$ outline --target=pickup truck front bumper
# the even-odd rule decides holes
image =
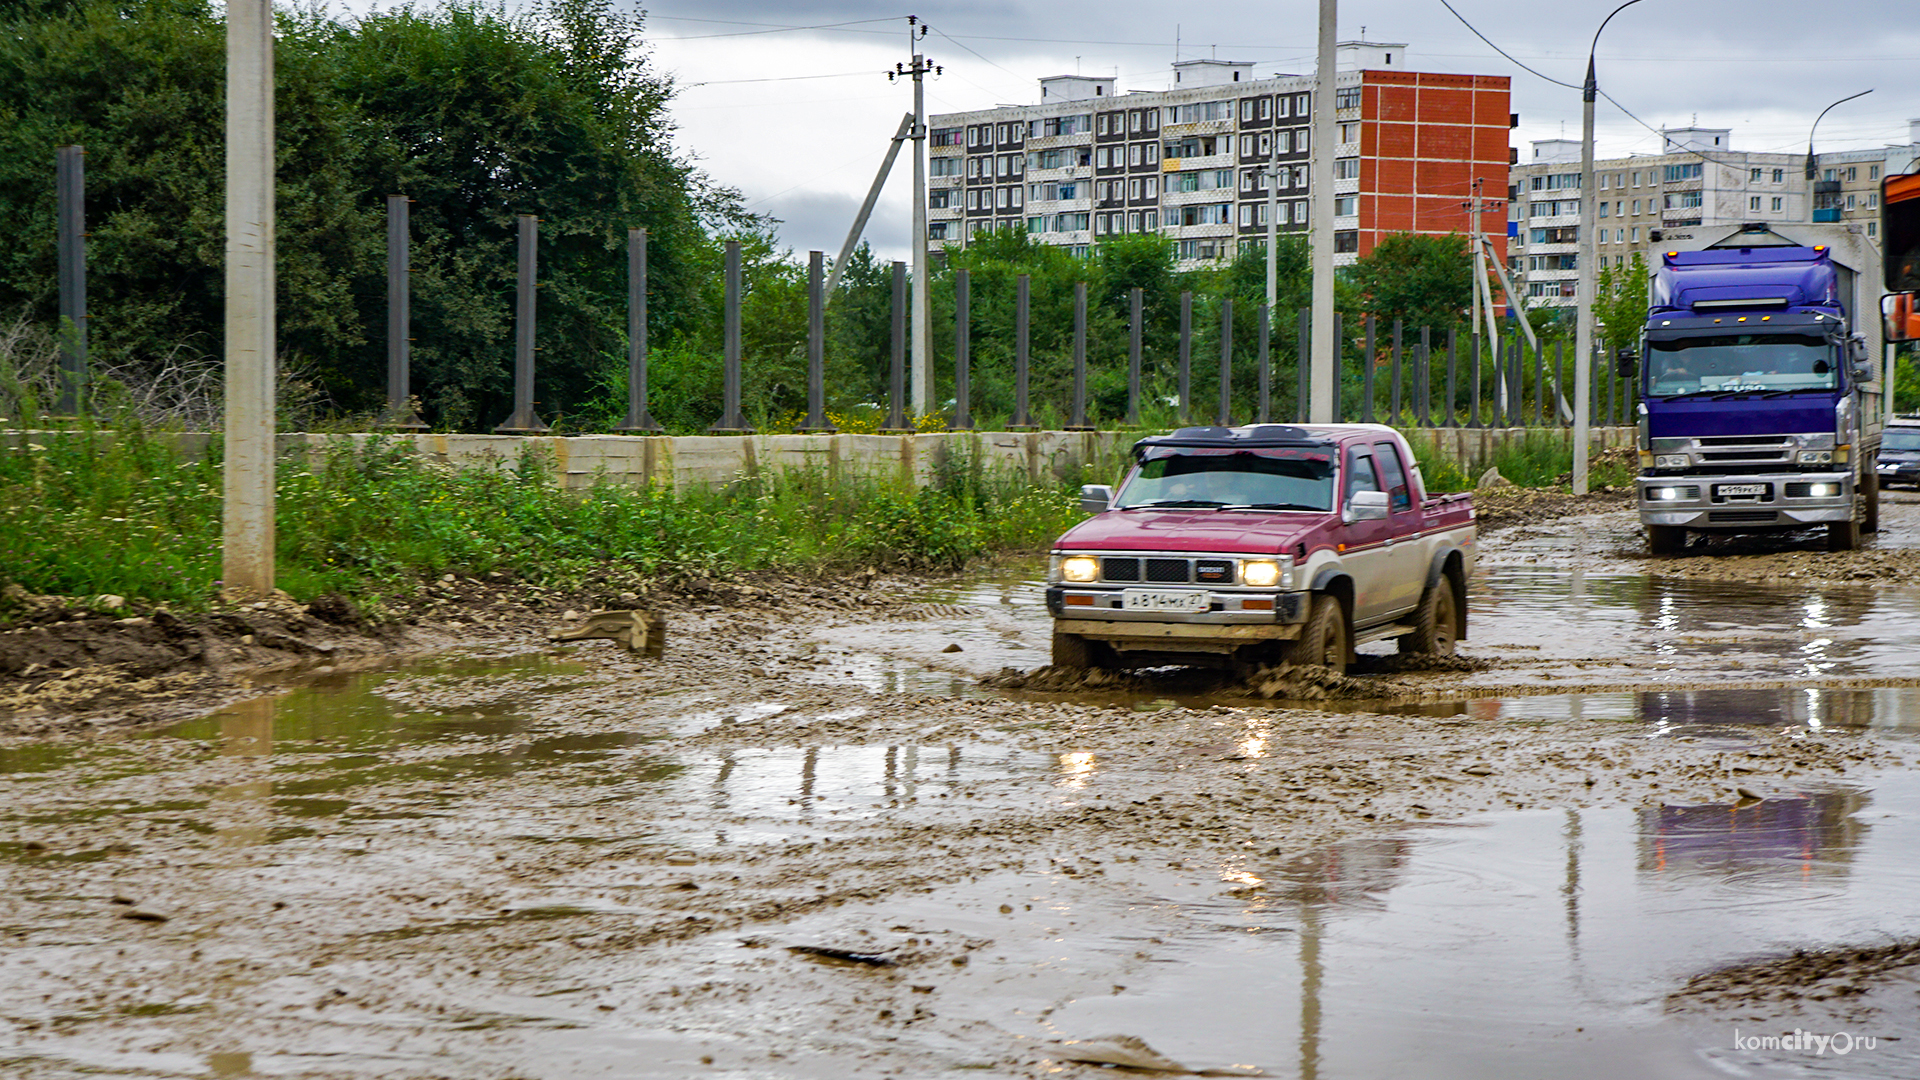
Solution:
[[[1311,594],[1302,592],[1215,591],[1189,588],[1179,591],[1206,595],[1209,610],[1184,612],[1135,610],[1123,608],[1123,588],[1097,586],[1056,585],[1049,587],[1045,596],[1057,630],[1101,641],[1124,652],[1181,654],[1204,653],[1230,654],[1242,645],[1298,638],[1310,608]]]
[[[1792,528],[1850,519],[1853,511],[1854,483],[1850,472],[1780,472],[1763,474],[1662,476],[1646,474],[1636,478],[1637,507],[1642,524],[1681,527],[1702,530],[1745,530],[1772,527]]]

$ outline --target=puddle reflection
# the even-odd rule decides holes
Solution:
[[[1783,687],[1759,689],[1668,690],[1476,698],[1422,703],[1334,702],[1317,706],[1334,711],[1362,711],[1441,718],[1463,716],[1481,720],[1609,720],[1643,724],[1655,735],[1693,735],[1734,734],[1740,726],[1804,727],[1810,730],[1835,729],[1909,734],[1920,733],[1920,687],[1837,688]]]

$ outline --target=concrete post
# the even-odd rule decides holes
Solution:
[[[1333,335],[1334,305],[1334,183],[1337,14],[1337,0],[1319,0],[1319,16],[1316,85],[1312,98],[1310,211],[1312,216],[1312,316],[1313,376],[1310,417],[1313,422],[1330,422],[1335,410],[1334,369],[1338,345]]]
[[[900,261],[892,262],[891,359],[889,393],[889,412],[881,432],[889,434],[906,434],[912,431],[905,414],[906,404],[906,319],[907,297],[906,264]]]
[[[275,470],[274,447],[276,366],[274,156],[274,47],[272,6],[265,0],[230,0],[227,9],[225,396],[222,581],[225,596],[252,599],[272,593],[275,582]]]
[[[1019,274],[1016,281],[1015,339],[1015,405],[1013,418],[1008,426],[1012,431],[1032,431],[1034,427],[1029,408],[1029,333],[1030,311],[1030,274]]]
[[[955,272],[955,410],[951,430],[971,431],[974,427],[970,411],[970,270],[960,269]]]
[[[1128,409],[1126,424],[1138,427],[1142,422],[1140,411],[1143,323],[1143,288],[1135,287],[1130,290],[1129,355],[1128,382]]]

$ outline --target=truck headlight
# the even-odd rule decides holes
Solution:
[[[1241,578],[1244,585],[1255,587],[1272,587],[1280,581],[1282,567],[1279,562],[1270,560],[1250,560],[1242,563]]]
[[[1655,455],[1653,468],[1658,469],[1683,469],[1688,467],[1688,456],[1684,454],[1670,454],[1666,455]]]
[[[1830,464],[1833,460],[1833,452],[1829,450],[1804,450],[1797,453],[1796,460],[1802,464]]]
[[[1060,572],[1064,581],[1082,583],[1097,581],[1099,574],[1099,561],[1091,556],[1072,556],[1063,559],[1060,565]]]
[[[1816,483],[1808,485],[1808,497],[1818,498],[1827,497],[1838,497],[1841,493],[1841,485],[1837,483]]]
[[[1681,489],[1676,487],[1652,487],[1647,489],[1647,498],[1651,501],[1672,501],[1680,499],[1682,495]]]

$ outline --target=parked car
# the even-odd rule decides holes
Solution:
[[[1895,484],[1908,484],[1920,489],[1920,416],[1900,416],[1883,429],[1882,439],[1876,461],[1876,470],[1879,486],[1886,487]]]
[[[1466,585],[1474,566],[1476,534],[1471,495],[1429,495],[1407,441],[1390,427],[1365,424],[1186,428],[1136,443],[1133,466],[1116,492],[1100,484],[1084,487],[1081,505],[1095,514],[1057,539],[1051,551],[1046,602],[1054,620],[1053,663],[1061,667],[1140,667],[1176,664],[1245,665],[1283,661],[1345,671],[1358,645],[1394,637],[1402,651],[1448,655],[1467,632]]]

